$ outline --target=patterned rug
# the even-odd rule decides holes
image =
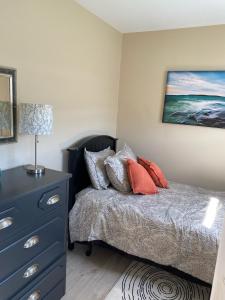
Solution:
[[[188,281],[165,271],[159,268],[142,263],[138,262],[132,262],[131,264],[123,274],[119,280],[104,300],[210,300],[210,288],[205,287]]]

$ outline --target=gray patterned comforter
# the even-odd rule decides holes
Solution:
[[[123,194],[111,188],[99,191],[92,188],[87,188],[79,193],[75,204],[69,215],[70,236],[72,241],[86,241],[101,240],[132,255],[148,259],[160,264],[169,265],[207,282],[212,283],[217,253],[220,234],[222,230],[223,220],[225,212],[225,192],[215,192],[191,186],[170,182],[170,189],[160,189],[159,194],[155,195],[145,196],[129,194]]]

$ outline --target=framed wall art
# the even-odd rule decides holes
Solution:
[[[212,127],[225,128],[225,71],[168,71],[167,76],[165,99],[163,117],[163,122],[166,123],[192,125]]]

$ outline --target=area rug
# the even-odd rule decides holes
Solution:
[[[123,274],[119,280],[104,300],[210,300],[210,288],[199,285],[186,280],[165,271],[159,268],[142,263],[138,262],[132,262],[131,264]]]

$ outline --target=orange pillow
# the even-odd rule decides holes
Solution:
[[[153,162],[147,160],[143,158],[138,158],[138,163],[142,165],[147,171],[153,180],[156,186],[163,188],[168,188],[168,182],[165,177],[161,169]]]
[[[152,179],[147,172],[144,167],[143,167],[135,161],[131,159],[127,159],[127,168],[128,176],[132,190],[134,194],[145,194],[143,195],[159,193],[158,192],[158,190]]]

